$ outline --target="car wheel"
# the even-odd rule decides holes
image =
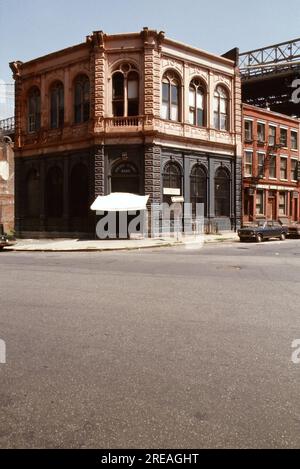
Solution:
[[[257,234],[256,237],[256,242],[261,243],[263,239],[262,235],[261,234]]]
[[[280,238],[281,241],[285,241],[286,239],[286,234],[285,233],[281,233]]]

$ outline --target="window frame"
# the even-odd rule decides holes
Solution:
[[[198,127],[207,127],[207,121],[206,117],[207,111],[207,105],[206,101],[207,97],[207,93],[206,86],[200,78],[195,77],[190,81],[189,88],[189,113],[188,118],[190,125],[194,125]],[[198,107],[198,93],[201,94],[202,104],[202,108]],[[190,101],[191,95],[191,91],[193,94],[193,106]],[[199,113],[200,109],[202,112],[201,119],[201,123],[199,123],[200,119],[199,118]],[[189,118],[193,115],[193,121]]]
[[[244,176],[247,177],[252,177],[253,175],[253,150],[247,150],[247,148],[244,152]],[[248,162],[247,157],[251,156],[251,161],[249,161]],[[250,168],[250,171],[247,171],[247,168]]]
[[[180,76],[175,71],[171,70],[167,70],[163,75],[161,82],[161,119],[176,122],[181,122],[182,118],[181,114],[182,104],[181,105],[182,99],[181,86],[182,82]],[[175,107],[177,114],[177,119],[172,118],[172,113]],[[167,99],[164,99],[164,90],[166,84],[167,86]],[[176,90],[177,101],[173,101],[173,93]],[[166,111],[166,117],[164,114],[164,108]]]
[[[224,86],[219,84],[216,87],[214,91],[213,102],[213,127],[217,130],[226,132],[230,132],[230,94],[228,90]],[[222,112],[222,107],[221,103],[225,104],[225,112]],[[225,120],[225,126],[222,126],[222,116]]]
[[[28,119],[27,125],[28,133],[33,133],[38,132],[41,128],[41,92],[38,86],[34,86],[29,89],[27,97],[28,111],[27,117]]]
[[[138,70],[135,65],[129,62],[123,62],[113,71],[111,79],[112,87],[111,89],[112,93],[111,97],[112,99],[112,117],[138,117],[140,114],[140,75]],[[121,95],[115,97],[114,92],[115,92],[114,83],[115,76],[119,74],[123,77],[123,81],[122,85],[123,89]],[[129,82],[133,81],[137,83],[137,96],[133,98],[129,98]],[[122,112],[119,116],[115,110],[117,104],[121,104]],[[129,111],[130,107],[135,104],[138,113],[130,113]],[[135,81],[130,79],[131,75],[136,75]]]
[[[50,129],[58,129],[64,126],[64,115],[65,111],[64,104],[64,84],[60,81],[56,81],[51,85],[50,90]],[[55,108],[53,108],[53,99],[55,99]],[[55,119],[53,119],[53,114],[55,114]],[[53,94],[56,93],[56,96]],[[53,123],[56,122],[56,125]]]
[[[82,124],[88,122],[90,119],[91,106],[90,103],[90,80],[87,74],[79,74],[75,77],[74,82],[74,124]],[[77,100],[78,92],[81,99]]]

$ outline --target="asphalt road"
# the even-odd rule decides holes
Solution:
[[[7,448],[245,448],[300,447],[300,366],[292,363],[292,341],[300,337],[300,239],[285,242],[209,245],[198,251],[176,248],[110,253],[28,253],[0,252],[0,338],[6,341],[7,364],[0,364],[0,448]]]

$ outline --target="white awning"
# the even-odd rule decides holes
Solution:
[[[129,193],[115,192],[117,193],[112,193],[106,196],[98,196],[90,208],[95,211],[106,211],[110,212],[125,211],[131,211],[146,210],[146,205],[149,199],[149,195],[145,196],[141,196]]]

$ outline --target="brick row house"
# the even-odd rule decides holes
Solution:
[[[87,37],[83,43],[25,63],[17,61],[10,64],[14,76],[16,93],[15,176],[16,231],[19,236],[70,235],[95,234],[95,215],[89,208],[96,196],[117,192],[128,192],[150,195],[150,203],[169,202],[174,195],[183,197],[185,202],[203,203],[206,220],[217,223],[220,229],[236,229],[241,219],[242,150],[241,85],[235,50],[224,56],[217,56],[167,38],[164,33],[145,28],[139,33],[108,35],[98,31]]]
[[[299,179],[299,119],[243,103],[244,139],[243,170],[243,223],[246,224],[262,217],[275,220],[288,217],[292,221],[300,220]]]

